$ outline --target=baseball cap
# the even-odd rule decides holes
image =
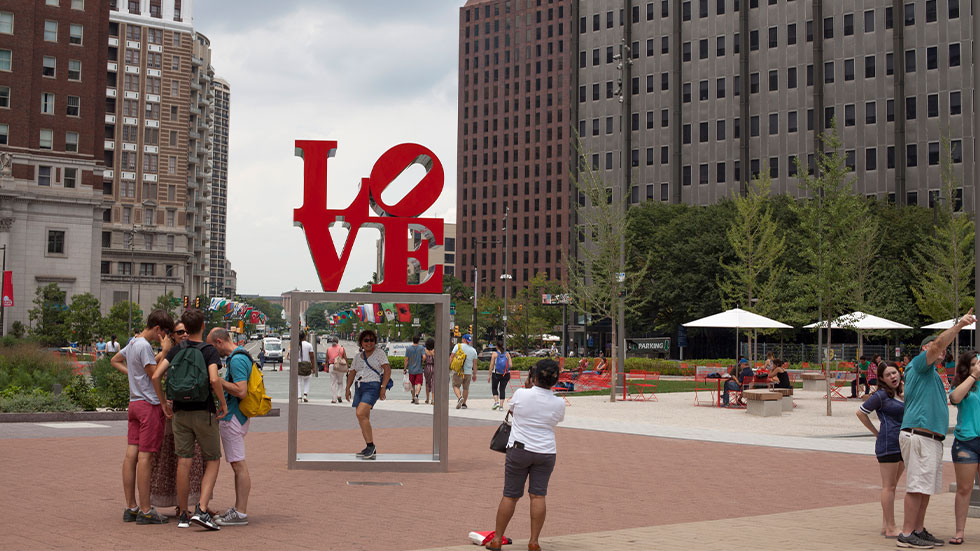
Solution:
[[[467,342],[471,342],[472,340],[472,335],[468,333],[462,336],[462,339]]]
[[[927,346],[930,343],[936,339],[936,335],[931,335],[923,339],[920,346],[923,347]]]

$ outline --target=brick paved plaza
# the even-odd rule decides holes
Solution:
[[[465,539],[469,530],[490,530],[502,485],[502,456],[486,448],[498,415],[474,404],[468,412],[452,412],[449,474],[365,474],[286,470],[286,417],[255,420],[246,444],[253,486],[249,504],[250,526],[211,533],[195,528],[177,530],[175,522],[160,526],[125,524],[119,519],[123,502],[119,472],[125,443],[124,422],[97,422],[95,427],[54,428],[35,424],[0,424],[0,480],[7,496],[0,505],[0,549],[320,549],[357,550],[478,549]],[[749,445],[643,435],[597,426],[598,430],[558,429],[559,460],[548,494],[548,514],[541,545],[548,550],[625,549],[892,549],[895,541],[879,537],[878,466],[871,455],[793,448],[777,438],[771,445]],[[363,445],[349,406],[303,405],[299,451],[354,451]],[[431,445],[430,417],[409,404],[390,402],[375,411],[376,441],[381,452],[425,452]],[[935,497],[926,522],[931,531],[944,538],[953,535],[952,493]],[[223,462],[212,507],[221,511],[233,504],[232,472]],[[526,549],[528,503],[523,500],[507,534],[515,538],[514,550]],[[870,438],[808,438],[826,449],[856,441],[872,450]],[[968,521],[965,549],[980,549],[980,535],[973,539],[976,520]],[[735,425],[745,412],[717,410],[719,423]],[[402,486],[349,486],[355,481],[400,482]],[[624,403],[621,407],[652,412],[662,405]],[[953,482],[952,465],[946,464],[945,483]],[[588,405],[573,398],[570,412]]]

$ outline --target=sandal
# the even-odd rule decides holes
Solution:
[[[494,542],[498,540],[492,539],[484,548],[490,551],[501,551],[503,543],[502,544],[502,540],[498,545],[494,546]]]
[[[528,547],[528,551],[541,551],[541,548],[539,544],[530,544],[529,542]]]
[[[963,544],[965,538],[961,537],[954,537],[949,540],[949,544],[955,545],[959,545]]]

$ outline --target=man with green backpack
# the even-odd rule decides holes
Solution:
[[[217,477],[221,455],[218,419],[226,416],[228,411],[218,370],[221,360],[218,350],[212,345],[202,342],[204,321],[204,314],[196,309],[188,309],[180,316],[187,332],[187,339],[170,350],[153,375],[153,384],[158,394],[163,395],[161,379],[166,374],[166,401],[163,405],[164,413],[172,422],[178,465],[176,479],[178,503],[181,512],[177,528],[187,528],[192,522],[210,530],[220,530],[207,509]],[[192,517],[188,517],[189,476],[194,454],[195,441],[199,446],[206,466],[201,485],[200,500]],[[215,396],[219,405],[215,409]]]

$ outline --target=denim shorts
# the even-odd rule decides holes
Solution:
[[[380,381],[373,381],[371,382],[356,382],[352,403],[352,407],[356,408],[362,402],[372,407],[376,404],[380,397]]]
[[[953,443],[951,451],[952,459],[954,463],[972,464],[976,464],[980,463],[980,438],[976,438],[964,441],[956,438]]]

